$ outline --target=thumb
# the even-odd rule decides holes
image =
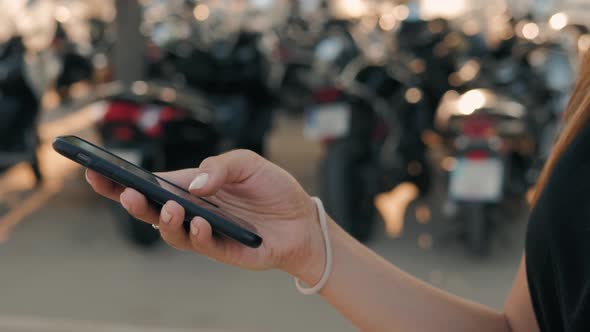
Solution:
[[[194,178],[189,186],[189,191],[193,194],[200,196],[207,196],[215,194],[224,184],[234,183],[243,183],[260,169],[265,161],[265,159],[253,152],[248,150],[235,150],[217,156],[206,158],[196,170]]]

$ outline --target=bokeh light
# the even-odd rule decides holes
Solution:
[[[193,14],[196,20],[200,21],[204,21],[208,19],[210,15],[210,11],[209,7],[205,4],[198,4],[194,9]]]
[[[564,13],[562,11],[551,16],[549,23],[552,29],[556,30],[560,30],[566,27],[568,23],[569,17]]]

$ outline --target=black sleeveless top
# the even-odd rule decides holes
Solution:
[[[583,332],[590,331],[590,126],[586,126],[578,135],[557,163],[556,167],[532,212],[528,227],[526,242],[526,267],[532,302],[539,326],[542,332]]]

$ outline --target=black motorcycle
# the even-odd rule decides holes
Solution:
[[[181,83],[189,88],[204,94],[215,110],[216,123],[229,148],[243,148],[252,150],[262,155],[265,155],[265,140],[272,123],[272,110],[275,104],[275,99],[267,84],[268,62],[259,45],[261,34],[254,32],[241,31],[230,38],[216,40],[203,49],[195,46],[189,41],[178,41],[173,44],[160,48],[159,57],[150,60],[149,72],[151,78],[166,79]]]
[[[306,21],[298,17],[290,16],[284,26],[272,33],[274,38],[274,42],[272,46],[271,57],[273,81],[272,85],[278,97],[281,107],[290,114],[295,115],[302,113],[306,105],[310,102],[311,94],[309,81],[312,76],[313,47],[316,41],[315,34],[311,31]]]
[[[15,36],[0,45],[0,169],[5,169],[20,162],[26,162],[30,164],[38,184],[42,180],[37,152],[39,141],[37,130],[40,102],[25,74],[25,48],[20,37]]]
[[[53,39],[49,47],[58,59],[60,63],[60,69],[54,83],[55,90],[59,94],[61,102],[65,104],[70,101],[75,93],[74,89],[77,83],[84,82],[93,83],[95,70],[92,60],[92,54],[85,54],[80,51],[80,45],[72,41],[69,37],[61,24],[57,23]],[[91,42],[100,43],[96,39]]]
[[[551,42],[534,42],[525,38],[515,38],[503,43],[485,57],[465,59],[452,76],[459,81],[455,89],[445,95],[437,111],[437,128],[445,138],[448,154],[443,165],[449,175],[447,215],[460,223],[460,230],[470,251],[478,256],[489,255],[492,236],[503,220],[512,218],[510,212],[518,211],[525,199],[527,191],[535,182],[542,167],[536,160],[550,149],[560,121],[560,111],[564,106],[573,75],[567,53],[558,44]]]
[[[472,89],[462,94],[451,92],[446,94],[438,110],[438,128],[443,135],[448,153],[441,164],[448,173],[448,197],[447,214],[460,223],[459,229],[470,251],[478,256],[484,256],[489,253],[492,234],[499,223],[498,218],[507,218],[503,213],[508,210],[507,206],[526,193],[526,186],[523,186],[526,169],[523,165],[533,156],[534,135],[527,119],[526,107],[513,98],[487,89]]]
[[[314,102],[308,108],[305,119],[305,136],[323,142],[325,152],[319,168],[320,193],[328,211],[344,228],[359,240],[364,241],[370,239],[375,219],[374,199],[379,192],[389,190],[404,181],[414,182],[424,192],[430,185],[430,175],[423,157],[424,146],[420,139],[426,117],[423,93],[417,86],[411,85],[411,78],[401,76],[386,63],[370,61],[358,47],[364,43],[352,34],[348,22],[333,22],[326,36],[316,47],[314,68],[318,76],[314,90]]]

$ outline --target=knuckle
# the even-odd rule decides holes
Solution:
[[[261,158],[258,154],[253,151],[245,149],[239,149],[232,151],[239,157],[245,159],[252,160],[256,160],[260,158]]]
[[[206,168],[207,166],[211,166],[215,164],[218,157],[219,156],[211,156],[202,160],[202,161],[200,164],[199,168]]]

